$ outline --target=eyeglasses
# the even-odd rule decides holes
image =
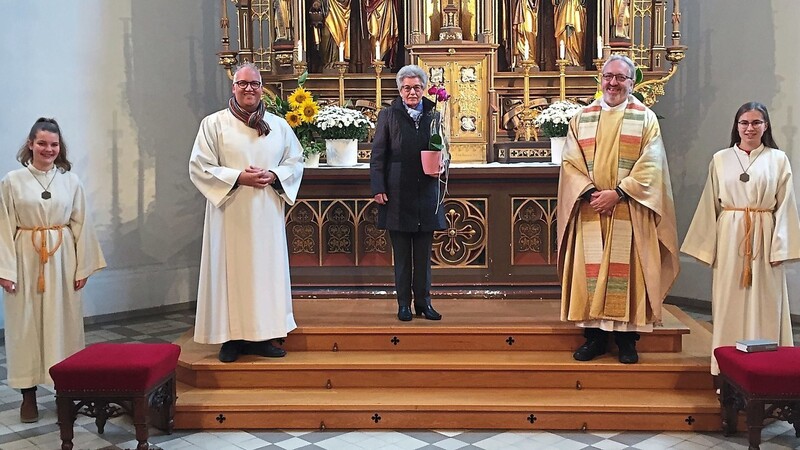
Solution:
[[[614,80],[615,78],[618,83],[623,83],[628,80],[633,78],[632,77],[621,74],[617,74],[605,73],[602,75],[602,79],[607,82],[610,82],[613,78]]]
[[[742,120],[737,122],[739,126],[746,129],[747,128],[751,125],[755,128],[759,127],[765,123],[766,122],[761,120],[757,120],[751,121]]]
[[[409,93],[413,90],[417,92],[422,92],[423,88],[421,85],[417,85],[411,86],[405,85],[400,88],[402,92]]]
[[[240,80],[233,83],[241,89],[245,89],[249,86],[251,89],[255,90],[261,87],[263,82],[259,81],[252,81]]]

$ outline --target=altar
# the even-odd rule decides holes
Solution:
[[[558,298],[559,290],[556,269],[556,200],[559,166],[544,162],[509,164],[455,164],[450,168],[447,195],[441,207],[445,210],[447,229],[435,233],[432,258],[434,285],[431,292],[434,297]],[[324,168],[306,169],[298,200],[287,212],[287,235],[294,292],[297,297],[326,297],[347,295],[379,297],[393,295],[392,251],[387,231],[376,228],[377,208],[370,193],[368,164],[363,163],[351,168]]]

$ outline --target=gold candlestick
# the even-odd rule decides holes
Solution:
[[[295,72],[295,76],[299,76],[306,72],[307,68],[307,63],[303,61],[296,61],[293,65]]]
[[[522,121],[525,132],[525,139],[530,141],[533,136],[533,140],[538,140],[538,134],[536,131],[534,124],[534,115],[530,108],[530,72],[532,68],[536,66],[535,62],[529,59],[525,59],[520,62],[524,72],[524,90],[523,95],[524,103],[524,110],[522,114]]]
[[[556,62],[559,68],[559,76],[560,92],[559,97],[561,101],[565,101],[566,95],[566,80],[565,69],[569,61],[565,59],[557,59]]]
[[[345,103],[344,96],[344,75],[347,71],[349,63],[344,61],[333,62],[334,67],[338,70],[339,74],[339,105],[343,107]]]
[[[382,97],[381,91],[382,85],[381,75],[383,68],[386,64],[381,60],[373,60],[372,65],[374,67],[376,75],[376,113],[380,111],[381,107]]]

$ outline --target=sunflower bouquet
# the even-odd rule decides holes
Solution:
[[[323,152],[325,147],[324,143],[316,141],[314,134],[314,127],[319,109],[319,104],[314,100],[310,91],[306,90],[303,86],[308,76],[307,72],[298,78],[298,87],[284,100],[277,96],[271,97],[265,94],[264,99],[266,110],[284,118],[292,128],[301,144],[304,157]]]

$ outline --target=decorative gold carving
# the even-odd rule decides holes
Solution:
[[[445,231],[438,231],[434,233],[433,251],[433,264],[439,266],[476,267],[487,267],[486,249],[488,230],[488,224],[486,215],[487,199],[450,199],[444,204],[447,227]]]
[[[287,237],[290,244],[290,250],[292,254],[316,254],[318,251],[318,235],[315,230],[317,230],[319,222],[318,217],[310,206],[310,205],[300,202],[287,212],[286,226],[287,228]]]
[[[486,144],[482,143],[476,144],[451,144],[451,153],[454,155],[458,155],[458,162],[485,162],[486,156]]]
[[[510,151],[509,155],[512,159],[525,158],[550,158],[550,148],[512,148],[508,150]]]
[[[323,228],[326,233],[326,249],[328,253],[341,253],[352,254],[354,250],[353,240],[355,224],[352,218],[352,210],[343,203],[337,201],[330,206],[326,216],[326,220],[323,224]]]
[[[556,198],[548,197],[529,198],[525,197],[511,197],[512,223],[512,248],[511,265],[551,265],[556,259]]]
[[[286,67],[291,66],[293,61],[293,53],[275,53],[275,60],[279,66]]]

